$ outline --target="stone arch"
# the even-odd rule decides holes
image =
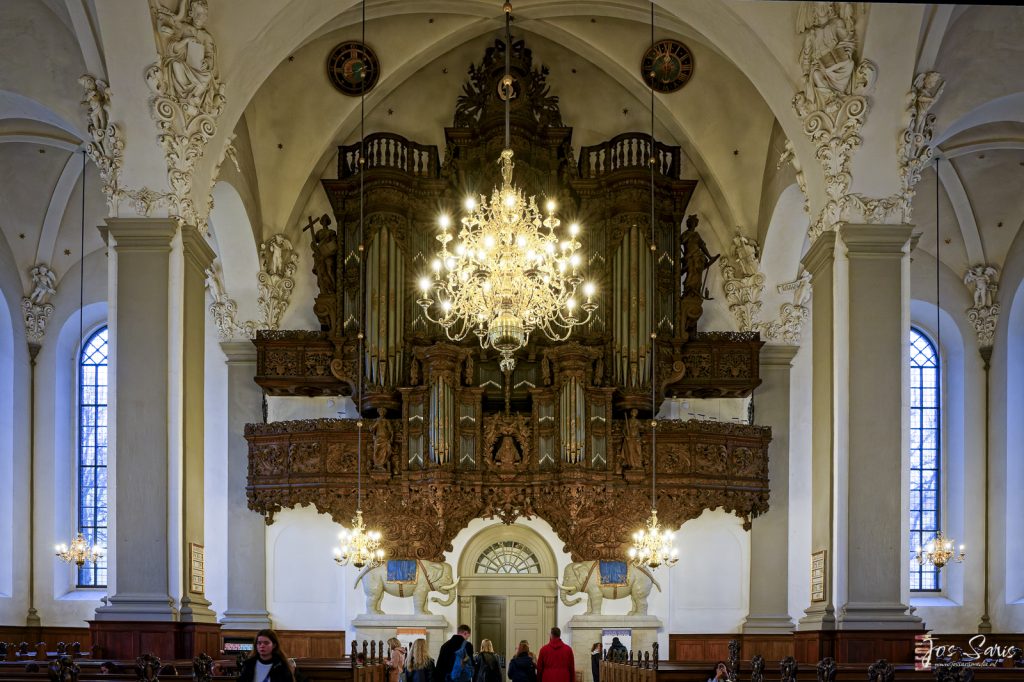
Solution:
[[[467,543],[461,552],[458,563],[458,576],[468,576],[477,574],[476,566],[477,561],[482,554],[496,543],[503,542],[516,542],[529,549],[536,558],[539,568],[537,575],[558,578],[558,565],[553,551],[547,541],[538,533],[527,525],[515,524],[509,525],[494,523],[477,532]]]

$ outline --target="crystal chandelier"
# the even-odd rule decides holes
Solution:
[[[917,547],[916,559],[920,565],[931,564],[940,570],[951,560],[961,564],[966,558],[965,548],[963,544],[959,545],[959,554],[953,550],[954,542],[952,538],[945,538],[941,530],[936,533],[933,540],[928,543],[923,551],[921,547]]]
[[[98,544],[91,547],[88,544],[82,533],[79,532],[69,547],[67,544],[60,544],[55,546],[56,556],[61,560],[68,564],[75,564],[80,568],[87,562],[96,562],[103,556],[104,552],[103,548]]]
[[[382,534],[374,530],[368,530],[364,524],[361,507],[362,438],[363,422],[361,417],[357,421],[357,500],[356,511],[350,529],[344,529],[339,533],[340,547],[334,548],[335,562],[341,566],[350,564],[360,569],[367,565],[371,568],[379,566],[383,563],[384,551],[381,547]],[[359,296],[360,304],[359,319],[360,329],[357,335],[359,366],[356,399],[356,408],[361,416],[362,404],[363,372],[362,368],[364,337],[361,327],[364,319],[363,307],[365,296]],[[366,283],[363,234],[364,216],[364,174],[360,169],[359,246],[360,282]],[[359,168],[363,169],[364,149],[364,131],[365,79],[361,82],[360,105],[360,139]],[[362,4],[362,41],[365,45],[365,0]]]
[[[499,88],[505,103],[505,147],[500,156],[502,186],[493,190],[489,203],[485,197],[467,199],[458,235],[451,235],[452,220],[445,214],[439,218],[441,248],[432,263],[433,275],[420,278],[421,297],[417,300],[429,320],[442,326],[450,340],[461,341],[472,332],[478,336],[481,346],[494,348],[501,354],[500,369],[509,373],[515,366],[514,354],[528,343],[530,334],[538,329],[553,341],[566,341],[575,326],[588,323],[597,306],[592,300],[596,288],[590,283],[584,284],[578,270],[581,262],[578,224],[573,223],[561,238],[556,231],[562,222],[555,216],[555,203],[548,200],[542,213],[533,197],[526,198],[522,190],[512,185],[513,155],[510,143],[509,105],[513,94],[513,81],[510,70],[511,34],[511,3],[504,3],[506,25],[505,73]],[[583,301],[577,299],[577,289],[582,285]]]
[[[629,563],[635,566],[655,569],[662,565],[670,567],[678,563],[678,551],[674,546],[674,533],[668,529],[662,530],[657,518],[656,477],[656,432],[657,422],[654,417],[657,411],[656,380],[657,349],[655,348],[657,333],[652,331],[651,336],[652,353],[651,372],[651,402],[652,418],[650,423],[651,441],[651,515],[646,523],[646,527],[634,533],[632,545],[628,551]],[[651,131],[650,136],[650,191],[651,207],[650,224],[651,228],[650,247],[652,254],[656,251],[655,210],[654,106],[655,102],[653,85],[651,85],[650,96]],[[651,40],[654,44],[654,6],[651,2]],[[656,289],[655,277],[656,270],[651,268],[652,290]],[[654,78],[649,80],[653,84]]]

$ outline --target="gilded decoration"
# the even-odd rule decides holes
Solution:
[[[421,313],[415,288],[437,249],[438,228],[429,218],[442,209],[454,214],[465,187],[489,188],[501,182],[493,148],[504,129],[504,104],[496,85],[504,72],[505,43],[497,40],[470,70],[441,150],[386,131],[365,137],[361,165],[358,144],[339,147],[337,179],[322,180],[334,214],[308,219],[317,292],[313,304],[320,331],[259,330],[255,381],[267,395],[351,396],[362,377],[363,515],[382,535],[389,558],[441,560],[456,534],[475,518],[543,518],[551,524],[575,560],[622,560],[628,537],[650,513],[651,416],[668,397],[745,398],[760,384],[758,332],[703,332],[699,327],[708,269],[715,261],[686,211],[697,181],[684,180],[682,149],[629,130],[573,154],[572,131],[563,119],[547,73],[522,40],[513,40],[509,56],[513,83],[509,122],[517,182],[540,202],[550,192],[562,213],[587,216],[580,235],[583,274],[599,284],[594,317],[563,344],[532,335],[511,370],[501,368],[498,353],[473,342],[453,343]],[[771,435],[767,427],[734,423],[658,420],[656,436],[659,516],[670,528],[719,506],[749,522],[768,509],[767,453]],[[249,449],[248,505],[271,523],[280,509],[309,504],[343,524],[356,513],[357,420],[320,419],[247,425]],[[757,268],[753,244],[745,243],[735,253],[739,273]],[[650,164],[654,158],[653,231]],[[364,225],[359,229],[361,187]]]

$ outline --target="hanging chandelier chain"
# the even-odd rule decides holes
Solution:
[[[503,9],[505,16],[506,42],[505,55],[505,72],[503,80],[503,89],[505,96],[505,127],[504,148],[509,150],[511,146],[510,137],[510,106],[512,95],[512,84],[510,62],[510,54],[512,49],[511,30],[511,15],[512,7],[510,2],[505,2]]]
[[[651,410],[651,438],[652,480],[651,503],[652,513],[657,510],[656,491],[656,477],[657,473],[656,460],[657,451],[656,446],[656,370],[657,358],[655,317],[653,303],[654,292],[656,285],[656,266],[657,262],[655,218],[655,95],[652,77],[650,89],[650,191],[651,213],[650,218],[652,263],[651,274],[651,292],[652,300],[649,302],[652,322],[651,345],[652,360],[651,365],[651,391],[652,397]],[[654,5],[652,1],[650,8],[651,18],[650,22],[651,44],[654,45]]]

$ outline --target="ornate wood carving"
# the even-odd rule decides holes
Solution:
[[[615,473],[615,462],[603,469],[562,464],[541,468],[535,446],[538,435],[524,415],[495,415],[484,419],[484,451],[492,454],[476,464],[414,467],[399,459],[394,476],[364,478],[363,511],[369,523],[383,530],[389,556],[440,560],[456,534],[473,518],[496,516],[509,523],[520,517],[540,516],[551,524],[575,560],[622,558],[627,537],[650,513],[650,457],[645,455],[642,475],[635,482]],[[768,508],[767,446],[770,441],[770,428],[729,423],[690,421],[659,421],[658,448],[658,514],[668,526],[677,526],[709,509],[721,507],[750,521]],[[280,509],[311,504],[340,523],[348,523],[356,508],[356,428],[354,420],[321,419],[248,425],[245,434],[250,446],[249,507],[271,521]],[[501,450],[505,438],[512,439],[516,457],[503,462]],[[649,425],[641,425],[641,440],[649,447]],[[370,457],[363,456],[364,474],[375,471]],[[401,430],[395,429],[396,441],[402,441]]]

